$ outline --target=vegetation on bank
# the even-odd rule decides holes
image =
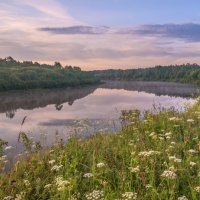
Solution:
[[[41,148],[40,145],[27,138],[25,134],[21,134],[27,149],[27,154],[25,158],[16,157],[16,163],[11,171],[8,173],[3,172],[4,165],[9,162],[9,153],[15,149],[6,145],[4,149],[8,154],[1,157],[0,199],[7,200],[34,200],[38,199],[43,200],[73,200],[77,199],[84,200],[108,200],[127,199],[150,200],[200,200],[200,104],[199,102],[191,108],[189,108],[183,113],[173,110],[160,110],[156,112],[145,112],[142,121],[140,111],[123,111],[121,119],[123,127],[121,131],[115,134],[111,134],[105,135],[102,133],[97,134],[88,139],[81,139],[71,138],[66,145],[59,142],[51,149],[47,151],[36,151]],[[35,150],[34,154],[28,153]]]
[[[11,57],[8,57],[4,59],[0,59],[0,91],[13,90],[23,89],[44,88],[55,88],[81,85],[98,83],[100,81],[95,77],[91,74],[87,72],[83,71],[78,67],[67,66],[63,67],[60,63],[56,62],[54,65],[40,64],[36,62],[34,63],[31,61],[18,62]]]
[[[188,83],[193,84],[200,85],[200,66],[196,64],[186,64],[182,65],[161,66],[157,66],[152,68],[145,68],[121,70],[116,70],[112,69],[108,70],[97,70],[92,72],[95,76],[101,78],[101,79],[112,80],[117,80],[138,81],[162,81],[173,82]]]

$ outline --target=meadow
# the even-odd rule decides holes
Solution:
[[[121,116],[122,130],[116,133],[104,134],[103,132],[97,133],[89,138],[83,139],[71,137],[66,145],[62,141],[58,139],[51,149],[45,150],[37,143],[28,138],[25,133],[21,133],[21,138],[27,150],[26,156],[18,155],[15,159],[15,164],[10,172],[5,172],[5,164],[10,164],[9,154],[15,149],[1,142],[1,145],[6,154],[0,158],[0,199],[7,200],[73,200],[77,199],[84,200],[123,200],[127,199],[150,200],[200,200],[200,194],[200,100],[193,106],[187,106],[185,112],[180,112],[174,109],[159,109],[142,113],[136,110],[132,111],[123,111]]]

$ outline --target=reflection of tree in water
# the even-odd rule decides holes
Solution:
[[[63,105],[61,104],[57,104],[55,105],[56,109],[56,110],[60,111],[61,109],[62,111]]]
[[[16,111],[17,110],[9,110],[11,111],[6,111],[6,117],[11,119],[14,118]]]
[[[57,89],[35,90],[20,91],[16,91],[2,92],[0,94],[0,113],[6,113],[6,116],[12,119],[15,115],[16,109],[32,110],[36,108],[40,108],[45,107],[49,105],[55,105],[55,109],[59,111],[63,109],[63,104],[67,102],[70,106],[78,99],[79,99],[83,98],[92,93],[96,90],[97,86],[90,86],[86,87],[67,88]]]

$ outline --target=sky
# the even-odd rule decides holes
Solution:
[[[0,0],[0,58],[10,56],[19,61],[30,60],[42,63],[54,63],[54,61],[58,61],[65,65],[79,66],[86,70],[116,68],[124,69],[129,68],[149,67],[157,65],[166,65],[188,63],[200,63],[200,0],[194,0],[187,1],[179,0],[80,0]]]

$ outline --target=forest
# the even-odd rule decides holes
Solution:
[[[187,63],[189,64],[178,65],[162,66],[156,66],[152,68],[142,68],[134,69],[120,70],[122,69],[116,70],[112,69],[106,70],[97,70],[92,72],[95,76],[101,79],[106,80],[116,80],[137,81],[163,81],[172,82],[189,83],[193,84],[200,85],[200,66],[196,64],[191,64]]]
[[[55,62],[55,65],[40,64],[36,62],[29,61],[25,61],[21,62],[15,60],[11,57],[6,57],[8,58],[0,59],[0,91],[15,90],[22,89],[45,88],[56,88],[76,86],[90,84],[94,84],[99,82],[99,79],[93,75],[87,72],[83,71],[78,67],[67,66],[63,67],[59,62]]]

